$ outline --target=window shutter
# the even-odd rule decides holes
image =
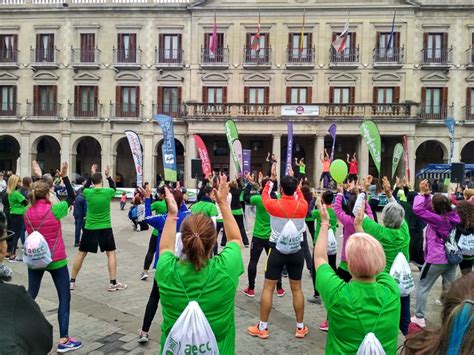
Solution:
[[[471,90],[473,90],[473,88],[469,87],[466,90],[466,106],[468,110],[467,112],[470,112],[471,102]]]
[[[264,102],[265,104],[269,104],[269,89],[270,89],[269,87],[265,87],[264,90]]]
[[[141,109],[140,92],[140,86],[136,86],[136,100],[135,104],[136,110],[136,117],[141,117]]]
[[[163,104],[163,87],[161,86],[160,85],[157,89],[157,101],[158,107],[161,107]]]
[[[291,103],[291,92],[292,88],[290,87],[286,87],[286,103],[289,104]]]
[[[249,104],[249,87],[244,87],[244,102],[245,104]]]
[[[177,90],[177,100],[178,105],[180,105],[182,101],[182,87],[178,87]]]
[[[265,38],[265,46],[266,48],[270,48],[271,47],[270,42],[270,33],[266,33],[264,34]]]
[[[312,87],[310,86],[308,87],[307,88],[307,93],[306,102],[307,104],[311,104],[312,102]]]
[[[246,47],[248,50],[251,46],[252,33],[251,35],[251,33],[247,33],[246,36]]]
[[[400,103],[400,87],[396,86],[398,87],[394,87],[394,92],[393,103],[397,104]]]
[[[121,88],[120,86],[116,86],[116,116],[121,116]]]
[[[99,105],[98,95],[98,91],[99,87],[98,86],[94,86],[94,114],[97,115],[98,115]]]
[[[74,108],[76,109],[80,104],[80,86],[74,86]]]
[[[332,35],[332,41],[333,43],[336,38],[337,38],[338,34],[335,32],[333,32]]]
[[[288,48],[290,50],[290,54],[293,47],[293,39],[294,35],[293,33],[289,33]]]
[[[37,34],[36,37],[36,51],[39,51],[42,47],[41,34]]]
[[[424,87],[422,87],[421,92],[421,100],[422,108],[422,112],[425,112],[426,100],[426,88]]]
[[[202,89],[202,102],[204,103],[208,103],[208,88],[207,86],[203,86]]]
[[[444,33],[443,34],[442,39],[442,43],[441,45],[443,49],[448,48],[448,33],[446,32]]]
[[[209,49],[209,44],[211,36],[211,34],[209,33],[205,33],[204,36],[204,47],[205,49]]]
[[[182,48],[182,35],[180,34],[176,35],[178,36],[178,52],[180,52]]]
[[[329,103],[333,104],[334,102],[334,87],[330,87],[329,90]]]
[[[350,87],[349,90],[349,102],[350,104],[354,104],[355,102],[355,87]]]
[[[164,34],[159,34],[159,50],[162,51],[164,50]]]
[[[227,87],[223,87],[223,103],[226,104],[227,102]]]
[[[441,113],[443,114],[442,118],[446,117],[448,108],[448,88],[446,87],[444,88],[442,88],[442,104],[441,102],[442,109]]]
[[[349,47],[353,49],[357,47],[356,34],[356,32],[351,32],[350,35],[350,40]]]
[[[428,33],[424,32],[426,33],[423,33],[423,48],[426,50],[428,47]]]
[[[393,42],[394,40],[393,47],[396,48],[400,48],[400,32],[396,32],[394,33],[394,37]]]
[[[134,55],[134,53],[133,53],[137,48],[137,38],[136,34],[130,34],[130,50],[132,53],[130,54]]]
[[[18,36],[19,35],[15,34],[13,36],[13,48],[14,50],[18,50]]]
[[[312,48],[312,33],[307,33],[307,48],[310,49]]]
[[[53,85],[55,86],[52,86],[53,94],[53,98],[54,102],[53,103],[56,108],[58,101],[58,97],[57,99],[58,94],[57,85]]]
[[[33,113],[36,117],[38,115],[39,111],[39,87],[38,85],[34,85],[33,88]]]
[[[381,34],[382,33],[378,32],[376,34],[376,43],[375,48],[378,49],[380,48],[380,38]]]
[[[374,86],[373,89],[373,104],[377,104],[378,102],[377,103],[378,95],[378,90],[379,88]]]
[[[13,106],[12,108],[14,113],[16,114],[17,102],[17,86],[15,86],[17,85],[13,86],[13,99],[12,104],[13,102]]]

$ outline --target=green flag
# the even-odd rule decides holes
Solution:
[[[397,143],[394,148],[393,156],[392,161],[392,180],[394,176],[402,156],[403,156],[404,150],[403,146],[401,143]]]
[[[365,141],[380,176],[381,158],[381,139],[379,131],[377,126],[375,122],[368,120],[361,123],[360,128],[361,134]]]
[[[227,120],[225,123],[225,131],[230,151],[232,159],[234,163],[236,170],[236,172],[239,172],[239,158],[237,155],[237,153],[234,148],[234,142],[238,140],[238,133],[237,128],[234,121],[232,120]]]

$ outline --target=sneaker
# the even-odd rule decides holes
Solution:
[[[245,248],[249,248],[249,244],[245,244],[244,246]]]
[[[75,282],[70,282],[70,290],[75,290],[76,286]]]
[[[11,257],[7,260],[11,263],[16,263],[17,262],[16,257]]]
[[[18,256],[14,259],[16,260],[14,261],[21,262],[23,261],[21,256]]]
[[[295,337],[298,338],[304,338],[309,332],[309,330],[307,326],[303,326],[305,327],[303,329],[297,328],[296,330]]]
[[[144,332],[140,330],[139,334],[138,343],[143,344],[148,342],[149,340],[149,334],[146,332]]]
[[[319,328],[321,331],[325,331],[327,332],[329,327],[328,324],[328,320],[325,320],[325,321],[319,324]]]
[[[244,289],[243,292],[245,295],[251,298],[254,298],[255,296],[255,292],[254,290],[247,287],[247,288]]]
[[[443,306],[443,302],[439,299],[436,299],[435,302],[435,304],[439,306]]]
[[[269,335],[268,334],[268,329],[262,330],[260,330],[258,324],[257,325],[250,327],[247,328],[247,331],[249,335],[260,338],[261,339],[267,339]]]
[[[321,305],[321,300],[320,296],[313,296],[309,298],[308,297],[308,302],[311,303]]]
[[[69,337],[67,342],[65,343],[58,343],[57,348],[57,352],[59,353],[63,353],[76,350],[82,347],[82,342],[78,341],[75,339],[71,337]]]
[[[426,322],[424,318],[419,318],[415,315],[411,317],[411,322],[416,324],[417,325],[422,328],[425,328],[426,326]]]
[[[145,281],[147,280],[149,276],[148,273],[144,272],[142,272],[140,276],[140,279],[144,281]]]
[[[79,247],[80,245],[80,243],[76,243],[75,242],[74,247]]]
[[[137,232],[140,232],[141,230],[141,228],[140,224],[137,224],[136,229]]]
[[[115,285],[111,284],[109,285],[108,290],[109,292],[113,292],[119,290],[124,290],[128,287],[127,286],[126,284],[122,284],[118,282]]]
[[[278,297],[283,297],[285,294],[285,290],[281,288],[278,288],[276,292]]]

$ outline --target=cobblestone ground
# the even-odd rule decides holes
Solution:
[[[152,284],[151,279],[142,282],[139,278],[151,231],[135,232],[128,220],[126,211],[120,211],[118,203],[112,205],[112,221],[117,244],[118,280],[128,284],[128,290],[112,293],[107,292],[108,278],[106,258],[105,254],[89,255],[86,259],[77,280],[77,288],[72,294],[72,307],[70,319],[70,335],[82,340],[84,347],[75,353],[82,354],[159,354],[160,326],[162,318],[160,305],[151,329],[150,342],[144,346],[137,344],[137,331],[141,326],[142,318]],[[275,297],[269,325],[270,339],[260,340],[246,335],[246,327],[259,321],[259,300],[263,283],[263,267],[265,259],[263,254],[259,263],[255,298],[250,299],[241,292],[247,285],[247,273],[241,276],[239,288],[235,301],[236,329],[236,353],[241,354],[323,354],[326,340],[326,333],[319,331],[317,325],[327,318],[323,306],[305,303],[305,321],[311,332],[302,341],[294,338],[295,322],[288,280],[283,279],[287,294],[281,298]],[[43,312],[54,327],[54,338],[59,337],[56,315],[57,309],[57,295],[51,278],[46,273],[37,300]],[[73,247],[74,221],[70,215],[63,220],[63,235],[67,246],[69,270],[76,251]],[[438,324],[441,307],[435,304],[435,300],[439,295],[442,284],[438,281],[431,293],[428,303],[427,319],[429,324]],[[14,283],[27,285],[26,269],[23,263],[10,264],[15,272]],[[309,272],[305,269],[303,279],[303,287],[306,298],[312,295],[312,286]],[[245,270],[249,259],[249,249],[243,249]],[[420,274],[415,271],[414,275],[417,280]],[[414,294],[411,301],[414,309]],[[404,340],[400,335],[399,342]]]

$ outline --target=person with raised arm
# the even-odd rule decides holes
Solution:
[[[326,187],[326,184],[329,183],[330,179],[330,172],[329,174],[331,162],[330,157],[327,151],[327,149],[324,149],[324,158],[322,152],[320,155],[320,159],[322,166],[322,173],[320,177],[319,184],[319,189],[323,188],[322,187],[322,183],[323,183],[323,187]],[[327,179],[326,181],[324,180]]]
[[[348,181],[357,183],[358,179],[358,162],[356,157],[356,153],[354,152],[351,158],[349,154],[347,154],[347,160],[346,160],[349,165],[349,170]]]

